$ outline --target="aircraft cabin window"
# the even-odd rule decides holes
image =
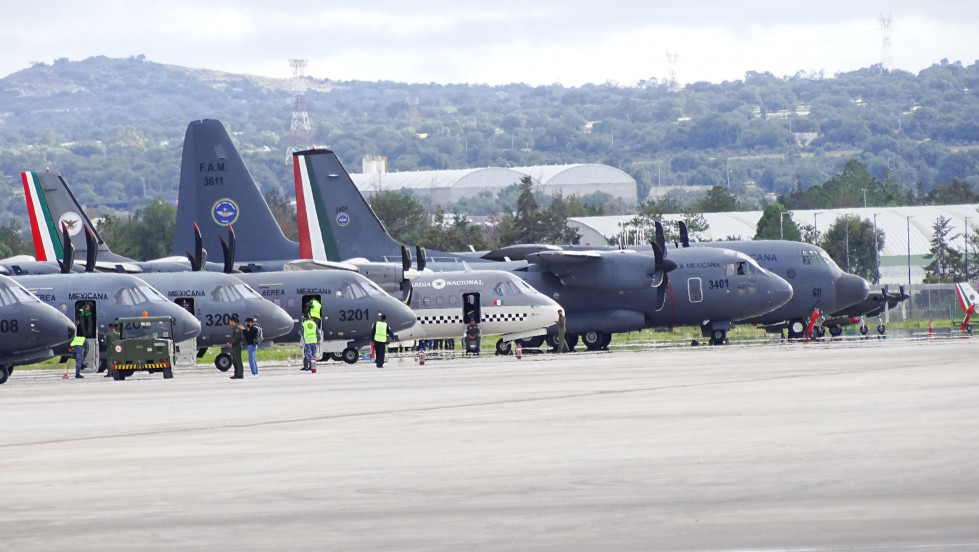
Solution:
[[[219,302],[232,302],[242,300],[243,298],[240,292],[232,286],[217,286],[211,293],[212,300]]]
[[[338,289],[337,294],[340,297],[345,297],[349,299],[354,299],[366,296],[366,293],[362,287],[356,282],[350,282]]]
[[[287,301],[287,306],[290,308],[294,308],[297,304],[296,298],[295,298],[290,297]]]
[[[453,296],[449,296],[448,303],[451,305],[455,305],[458,303],[458,299],[456,296],[452,295]]]
[[[424,297],[422,300],[423,307],[424,306],[429,306],[431,303],[431,298],[429,297]]]
[[[703,301],[702,283],[700,278],[690,278],[688,281],[688,293],[690,302],[695,303]]]
[[[387,295],[375,282],[370,281],[362,283],[367,294],[375,296],[380,295]]]
[[[498,283],[494,288],[493,293],[497,296],[518,295],[520,292],[518,288],[511,282],[507,281],[503,281]]]
[[[435,301],[436,305],[440,305],[438,306],[444,305],[445,301],[445,298],[442,296],[437,296]]]

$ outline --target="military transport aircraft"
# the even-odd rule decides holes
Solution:
[[[511,246],[505,259],[530,262],[528,266],[513,272],[540,291],[561,303],[567,312],[569,345],[581,335],[587,348],[596,349],[607,346],[612,334],[646,328],[697,324],[714,343],[723,343],[733,322],[761,314],[785,303],[791,297],[791,289],[785,281],[763,269],[750,259],[730,251],[683,253],[665,259],[663,255],[665,244],[661,237],[645,252],[605,250],[569,250],[553,246]],[[328,150],[309,150],[293,154],[300,222],[318,219],[319,229],[312,225],[307,233],[300,232],[302,249],[308,240],[310,250],[319,246],[338,255],[381,255],[393,251],[396,245],[351,180],[334,153]],[[453,255],[476,268],[496,261],[487,257],[438,252],[439,255]]]
[[[54,308],[43,303],[13,279],[0,275],[0,385],[5,382],[16,365],[28,364],[45,360],[55,356],[54,349],[67,346],[75,334],[75,325],[69,318]]]
[[[794,292],[791,300],[779,308],[746,320],[771,332],[780,332],[787,328],[789,338],[801,338],[807,329],[807,322],[817,309],[821,315],[839,312],[866,299],[869,293],[869,285],[863,278],[843,272],[824,250],[809,243],[778,240],[766,240],[703,242],[690,243],[685,224],[680,221],[680,245],[684,248],[723,248],[741,252],[756,260],[760,265],[784,278],[792,285]]]
[[[227,227],[233,225],[235,236],[234,256],[250,261],[236,266],[249,273],[287,269],[342,268],[346,265],[367,277],[389,292],[402,291],[401,297],[415,312],[420,328],[419,339],[457,338],[462,335],[467,315],[464,305],[475,308],[483,336],[499,335],[498,348],[504,352],[513,340],[524,337],[543,336],[556,319],[560,305],[528,286],[509,272],[497,270],[505,268],[503,263],[482,263],[475,272],[459,263],[451,263],[452,271],[433,273],[421,248],[417,249],[417,270],[412,270],[410,254],[398,243],[392,263],[383,258],[374,263],[363,258],[347,258],[329,254],[320,245],[318,249],[288,240],[283,234],[220,121],[206,120],[190,122],[185,140],[178,211],[178,224],[196,220],[202,234],[204,247],[229,247],[219,239]],[[198,246],[185,237],[177,238],[176,250],[188,250]],[[220,214],[238,213],[230,218]],[[512,266],[527,266],[524,261]]]

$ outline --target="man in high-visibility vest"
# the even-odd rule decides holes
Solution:
[[[380,319],[373,325],[372,332],[372,340],[374,344],[375,359],[377,368],[383,368],[384,360],[389,336],[393,337],[386,321],[386,315],[380,313]]]
[[[75,359],[75,378],[82,379],[83,377],[80,372],[83,367],[85,356],[85,351],[86,339],[84,335],[76,332],[76,335],[70,343],[70,347]]]
[[[318,324],[313,320],[311,316],[307,315],[304,320],[301,326],[302,336],[304,346],[303,351],[303,366],[302,371],[310,371],[315,370],[315,363],[317,356],[317,347],[319,338],[318,331]]]
[[[321,304],[316,298],[312,298],[306,303],[307,309],[307,315],[312,318],[318,327],[321,325]]]

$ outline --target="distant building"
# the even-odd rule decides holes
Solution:
[[[637,184],[634,178],[623,171],[607,165],[593,164],[549,165],[510,168],[492,167],[470,169],[394,172],[386,172],[386,158],[378,156],[365,156],[362,163],[363,173],[350,175],[357,187],[367,196],[384,191],[410,190],[417,199],[435,204],[453,204],[463,198],[475,196],[487,191],[494,196],[508,186],[519,183],[520,179],[528,175],[533,179],[536,190],[549,195],[577,196],[581,197],[600,191],[633,205],[637,203]]]
[[[910,207],[876,207],[844,209],[798,210],[790,212],[792,220],[799,226],[815,224],[818,231],[824,233],[839,219],[846,216],[873,221],[875,213],[877,227],[884,232],[885,244],[880,256],[881,283],[907,284],[909,265],[911,273],[911,283],[918,284],[924,279],[924,268],[930,261],[924,258],[928,253],[933,233],[932,227],[940,215],[949,219],[952,237],[951,245],[960,251],[965,251],[966,216],[973,226],[979,222],[978,204],[963,204],[957,205]],[[606,245],[607,241],[625,233],[627,245],[644,244],[651,238],[628,225],[635,215],[617,216],[577,217],[569,218],[566,225],[579,231],[582,244]],[[731,238],[750,240],[755,235],[758,221],[762,215],[762,211],[707,213],[703,215],[710,227],[691,241],[721,241]],[[682,215],[665,215],[664,224],[680,219]],[[979,251],[969,250],[969,256],[979,255]],[[909,258],[909,235],[910,239],[910,263]]]

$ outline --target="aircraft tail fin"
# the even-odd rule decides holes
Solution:
[[[194,235],[187,231],[196,221],[202,234],[204,249],[210,252],[222,251],[219,239],[230,225],[234,227],[238,240],[236,256],[244,261],[294,259],[299,257],[299,244],[290,240],[283,234],[259,189],[240,156],[224,126],[219,120],[193,120],[187,128],[183,149],[178,200],[177,229],[174,246],[174,256],[195,249]]]
[[[94,242],[85,239],[86,245],[75,245],[75,252],[80,256],[87,256],[88,243],[97,243],[97,255],[108,256],[111,252],[96,230],[73,194],[64,178],[59,174],[51,172],[22,172],[22,179],[35,247],[35,256],[39,261],[58,260],[63,256],[62,225],[70,236],[76,236],[86,231],[94,237]]]
[[[967,312],[972,307],[979,301],[979,296],[969,283],[956,283],[955,286],[957,296],[962,310]]]
[[[395,256],[400,249],[400,244],[391,237],[338,159],[334,152],[326,149],[313,149],[294,153],[295,182],[300,234],[300,253],[303,258],[336,261],[359,257],[376,258],[380,255]]]

